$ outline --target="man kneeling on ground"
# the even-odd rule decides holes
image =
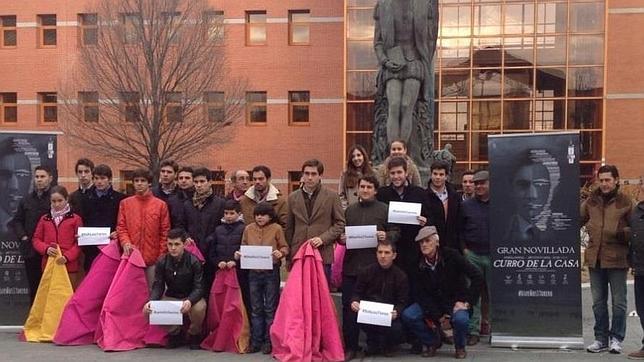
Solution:
[[[441,343],[435,339],[440,337],[429,327],[450,323],[454,330],[455,358],[463,360],[466,356],[465,347],[471,306],[478,300],[478,294],[483,282],[483,278],[481,272],[464,258],[458,251],[450,248],[439,249],[439,238],[435,226],[427,226],[420,229],[415,239],[420,245],[421,259],[412,280],[415,292],[412,298],[412,304],[403,311],[402,318],[405,325],[425,346],[424,357],[430,357],[435,355],[436,347]]]
[[[392,357],[394,348],[401,343],[402,327],[399,316],[406,305],[408,296],[408,282],[406,274],[397,266],[392,263],[397,256],[395,244],[386,239],[378,242],[376,251],[377,255],[377,262],[363,268],[358,277],[351,304],[351,309],[355,312],[360,311],[360,301],[366,301],[393,304],[391,327],[361,324],[360,328],[367,334],[367,354],[371,355],[381,353],[388,357]]]
[[[168,253],[160,257],[156,264],[155,276],[151,293],[151,300],[183,301],[181,312],[188,315],[190,320],[190,326],[188,330],[188,338],[190,349],[199,349],[202,337],[202,326],[206,311],[206,304],[203,298],[204,289],[203,282],[203,269],[200,261],[192,254],[184,250],[187,236],[183,229],[172,229],[168,234],[167,248]],[[181,332],[181,326],[167,326],[169,337],[167,348],[177,348],[183,340]],[[146,314],[152,313],[149,301],[143,309]]]

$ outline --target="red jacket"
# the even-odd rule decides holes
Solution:
[[[161,255],[166,252],[167,235],[170,228],[170,218],[166,202],[155,197],[149,190],[145,195],[136,195],[128,197],[121,201],[120,205],[116,231],[121,245],[129,243],[135,247],[140,251],[147,266],[153,265]]]
[[[43,255],[42,262],[42,267],[44,270],[48,257],[46,252],[48,247],[54,247],[58,244],[63,255],[67,260],[66,268],[69,273],[79,272],[79,258],[81,250],[77,242],[77,238],[78,228],[83,226],[81,217],[76,214],[70,212],[65,214],[57,228],[50,213],[43,215],[39,221],[32,239],[33,247],[39,254]]]

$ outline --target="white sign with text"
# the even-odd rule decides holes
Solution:
[[[389,205],[388,212],[388,223],[404,224],[419,225],[418,217],[421,213],[422,205],[421,203],[399,202],[392,201]]]
[[[109,227],[78,227],[78,246],[101,245],[106,245],[110,243],[110,236],[111,232]]]
[[[151,311],[150,318],[150,325],[183,325],[183,316],[181,312],[181,308],[183,303],[182,301],[150,301],[150,307]]]
[[[346,244],[346,249],[356,249],[373,248],[377,247],[377,229],[376,225],[366,225],[362,226],[345,226]]]
[[[360,307],[357,318],[358,323],[382,326],[391,327],[392,319],[392,313],[395,305],[382,303],[366,301],[360,301]]]
[[[272,254],[273,248],[270,246],[257,246],[243,245],[240,246],[241,260],[241,269],[260,270],[269,270],[273,269],[273,259]]]

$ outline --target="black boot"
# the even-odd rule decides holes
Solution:
[[[189,348],[192,350],[197,350],[201,349],[200,345],[202,341],[201,335],[189,335]]]
[[[166,345],[167,350],[168,349],[173,349],[177,348],[181,346],[183,341],[183,336],[181,332],[180,332],[176,334],[172,334],[168,336],[168,341]]]

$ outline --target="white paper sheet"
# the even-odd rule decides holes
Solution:
[[[393,201],[389,203],[388,214],[388,223],[406,224],[419,225],[417,218],[421,214],[422,204],[420,203],[398,202]]]
[[[152,313],[150,315],[150,325],[183,325],[183,317],[181,311],[180,312],[183,302],[181,301],[150,301]]]
[[[78,246],[100,245],[105,245],[109,244],[110,240],[110,236],[111,232],[109,227],[78,227]]]
[[[240,247],[241,259],[241,269],[262,270],[270,270],[273,268],[272,247],[270,246],[259,246],[241,245]]]
[[[346,249],[354,249],[373,248],[377,247],[377,237],[376,235],[377,229],[376,225],[367,225],[363,226],[345,226],[346,244]]]
[[[360,301],[360,307],[357,318],[358,323],[374,325],[391,327],[393,309],[395,305],[382,303],[366,301]]]

